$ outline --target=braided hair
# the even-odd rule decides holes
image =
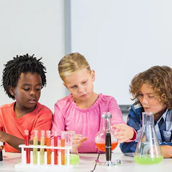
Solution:
[[[14,57],[13,56],[13,60],[10,60],[4,65],[5,67],[3,71],[2,80],[2,85],[4,88],[4,90],[9,97],[13,99],[15,99],[13,95],[11,95],[9,91],[9,87],[13,87],[14,88],[16,87],[21,74],[21,73],[25,73],[30,72],[34,74],[34,73],[38,73],[41,77],[42,82],[42,86],[43,88],[46,84],[46,77],[45,72],[46,74],[46,69],[42,62],[40,60],[43,58],[38,59],[33,55],[31,56],[27,54],[26,55],[22,55]]]

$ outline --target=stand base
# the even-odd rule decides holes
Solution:
[[[121,165],[121,160],[118,159],[114,162],[110,161],[102,162],[98,161],[100,160],[96,160],[96,164],[98,165],[105,166],[110,166]]]

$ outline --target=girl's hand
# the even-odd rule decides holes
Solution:
[[[74,138],[76,146],[77,146],[77,149],[80,147],[83,142],[87,140],[87,138],[82,136],[83,135],[77,134],[76,134]]]
[[[113,126],[115,130],[114,134],[119,143],[122,143],[127,141],[133,138],[134,132],[133,128],[128,126],[129,125],[123,124],[118,124]]]

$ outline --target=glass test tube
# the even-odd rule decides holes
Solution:
[[[29,164],[30,164],[30,149],[29,148],[25,148],[26,154],[26,163]],[[29,143],[29,131],[28,130],[24,130],[25,136],[25,145],[27,145],[28,147]]]
[[[58,163],[58,150],[56,149],[54,149],[54,164],[57,165]],[[58,140],[57,133],[59,132],[55,131],[54,132],[54,147],[57,147],[58,145]]]
[[[41,130],[41,140],[40,145],[43,146],[45,145],[45,130]],[[40,151],[40,164],[44,164],[44,148],[41,148]]]
[[[47,130],[46,133],[46,144],[47,146],[51,146],[51,141],[50,134],[50,130]],[[47,164],[51,164],[51,149],[47,149]]]
[[[35,130],[34,133],[33,145],[36,146],[38,145],[38,130]],[[33,164],[37,164],[37,148],[33,148]]]
[[[65,137],[66,131],[62,131],[61,134],[61,147],[65,147]],[[61,149],[61,165],[65,165],[65,149]]]

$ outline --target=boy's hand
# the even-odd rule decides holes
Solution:
[[[5,138],[7,134],[2,131],[0,131],[0,142],[5,142],[6,141]]]
[[[132,128],[125,124],[118,124],[113,126],[115,130],[114,134],[119,143],[122,143],[127,141],[133,138],[134,132],[133,128]]]

